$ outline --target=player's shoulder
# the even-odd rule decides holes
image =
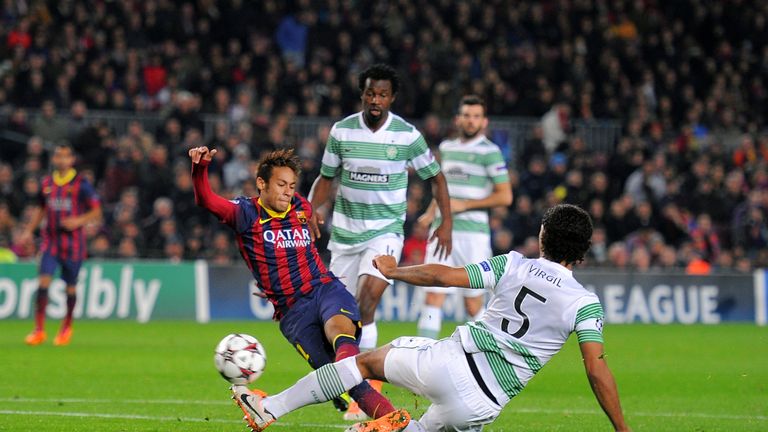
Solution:
[[[311,204],[308,199],[304,197],[304,196],[297,192],[295,192],[293,197],[292,200],[292,204],[295,206],[300,206],[304,209],[311,208]]]
[[[357,112],[348,116],[343,119],[338,121],[334,124],[332,128],[332,132],[339,132],[343,130],[353,130],[362,129],[360,112]]]
[[[421,134],[414,125],[410,123],[400,116],[390,111],[391,120],[386,130],[392,132],[399,132]]]
[[[244,196],[241,195],[231,199],[229,201],[236,205],[245,209],[252,209],[255,211],[259,206],[256,199],[252,197]]]
[[[486,136],[482,136],[482,139],[479,140],[477,144],[478,149],[484,153],[493,153],[501,151],[499,145],[495,143]]]

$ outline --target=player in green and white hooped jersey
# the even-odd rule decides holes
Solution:
[[[425,263],[435,263],[453,266],[461,266],[476,262],[491,255],[491,243],[488,210],[493,207],[508,206],[512,203],[513,195],[506,164],[498,146],[486,138],[483,133],[488,124],[483,99],[474,95],[467,95],[461,99],[455,122],[460,134],[457,138],[443,141],[440,145],[441,167],[447,180],[453,215],[453,253],[443,260],[436,256],[431,247],[427,252]],[[485,293],[481,290],[429,287],[425,287],[426,294],[418,325],[419,336],[438,338],[442,320],[442,307],[447,294],[457,293],[462,295],[469,320],[475,321],[480,319],[484,311]],[[417,223],[437,225],[441,218],[435,219],[436,207],[433,202]]]
[[[376,347],[375,310],[382,294],[391,281],[381,275],[372,265],[372,258],[379,254],[401,255],[403,237],[403,226],[406,210],[407,168],[412,167],[421,178],[431,180],[438,205],[445,213],[449,213],[450,203],[446,181],[420,132],[400,117],[389,111],[398,91],[399,80],[394,69],[385,65],[374,65],[358,75],[363,110],[335,123],[330,133],[323,157],[320,175],[316,181],[309,198],[316,211],[312,222],[322,223],[322,206],[328,201],[333,180],[337,176],[340,180],[333,211],[333,225],[329,247],[332,253],[331,272],[344,279],[345,284],[357,297],[364,327],[361,339],[361,349]],[[445,218],[432,237],[440,254],[449,255],[451,250],[451,218]],[[319,230],[315,230],[315,235],[320,236]]]
[[[422,286],[460,286],[468,288],[485,288],[491,292],[488,310],[481,321],[459,326],[452,336],[438,341],[416,337],[402,337],[378,349],[326,365],[309,374],[281,393],[264,398],[241,389],[239,396],[245,399],[270,421],[303,406],[326,401],[368,378],[383,379],[430,399],[433,403],[419,420],[412,420],[405,426],[390,427],[394,420],[383,418],[351,430],[414,431],[478,431],[496,419],[505,405],[524,388],[527,383],[563,346],[571,333],[576,333],[586,373],[595,397],[617,431],[630,431],[623,416],[616,383],[605,359],[603,339],[603,310],[596,295],[588,291],[573,277],[572,270],[588,251],[592,232],[592,223],[588,214],[578,207],[565,204],[550,208],[544,215],[539,236],[541,259],[527,259],[515,251],[462,267],[450,267],[434,263],[400,268],[393,256],[378,256],[373,262],[385,276]],[[396,412],[401,420],[407,418],[401,410]]]

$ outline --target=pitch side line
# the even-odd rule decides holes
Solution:
[[[156,416],[125,414],[89,413],[75,412],[30,411],[13,410],[0,410],[0,414],[7,415],[34,416],[47,416],[64,417],[87,418],[119,419],[128,420],[140,420],[155,421],[174,422],[215,423],[238,424],[244,424],[243,420],[215,419],[210,419],[183,417]],[[272,426],[305,427],[331,429],[339,429],[347,427],[349,425],[331,425],[308,423],[276,423]]]
[[[61,402],[62,403],[99,403],[122,404],[148,404],[191,405],[228,405],[235,406],[231,401],[225,400],[191,400],[157,399],[100,399],[78,398],[0,398],[0,402],[39,403]]]

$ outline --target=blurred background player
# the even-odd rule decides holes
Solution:
[[[25,342],[30,345],[38,345],[44,342],[47,338],[44,328],[46,309],[48,302],[48,290],[57,267],[61,267],[61,277],[66,284],[66,314],[58,334],[54,340],[54,345],[66,345],[71,341],[73,313],[76,302],[76,286],[80,268],[86,257],[86,243],[83,226],[90,222],[99,220],[102,214],[100,200],[89,181],[74,169],[75,155],[72,147],[67,144],[60,144],[55,146],[52,159],[53,173],[43,179],[37,207],[31,221],[22,234],[22,239],[29,239],[45,217],[46,224],[42,231],[41,259],[39,273],[39,284],[36,298],[35,329],[26,337]]]
[[[488,124],[484,102],[479,96],[469,95],[461,99],[455,121],[460,135],[456,138],[443,141],[439,147],[441,168],[447,180],[453,216],[453,250],[450,256],[441,258],[436,254],[434,243],[428,246],[425,263],[436,263],[452,266],[461,266],[476,262],[492,255],[488,210],[493,207],[508,206],[512,203],[513,195],[506,164],[499,147],[483,134]],[[479,320],[484,312],[484,290],[434,288],[427,286],[424,306],[421,311],[418,327],[419,336],[438,338],[442,320],[442,307],[447,295],[458,292],[463,295],[466,312],[470,321]],[[437,209],[434,200],[426,212],[419,220],[420,224],[433,224],[434,229],[441,221],[440,215],[435,215]]]
[[[348,289],[356,296],[361,314],[363,326],[360,348],[366,351],[377,346],[377,330],[375,322],[375,311],[383,292],[392,282],[372,266],[372,258],[377,255],[388,254],[400,257],[403,245],[408,179],[407,167],[412,167],[420,178],[431,180],[438,205],[446,216],[450,214],[448,192],[445,178],[420,132],[412,125],[389,111],[399,89],[399,79],[395,70],[386,65],[374,65],[362,72],[358,78],[363,110],[335,123],[330,132],[322,161],[321,170],[310,195],[313,207],[319,209],[328,201],[334,178],[339,177],[340,181],[333,209],[333,226],[328,248],[331,252],[330,270],[344,279]],[[436,240],[435,252],[447,256],[451,250],[451,219],[449,215],[437,227],[431,240]],[[345,415],[346,419],[357,420],[363,417],[353,403]],[[317,223],[323,224],[322,218],[316,212]],[[320,236],[319,230],[314,227],[316,236]]]
[[[314,368],[358,354],[358,339],[361,327],[359,311],[354,298],[334,274],[327,271],[312,240],[308,222],[313,212],[308,201],[295,192],[300,162],[291,149],[270,152],[258,165],[256,182],[259,193],[258,198],[241,196],[231,201],[215,194],[211,189],[208,178],[208,165],[217,151],[202,147],[189,149],[192,166],[195,202],[209,211],[235,231],[240,253],[265,296],[275,308],[273,319],[279,321],[281,332],[307,362]],[[363,383],[348,391],[366,414],[373,418],[384,415],[394,410],[390,402],[367,383]]]
[[[593,229],[589,214],[576,206],[565,204],[547,209],[538,235],[542,258],[529,259],[514,251],[461,267],[433,264],[399,267],[393,256],[375,257],[375,265],[385,276],[416,285],[488,289],[491,293],[488,310],[481,320],[458,327],[451,337],[439,340],[415,337],[401,337],[378,349],[326,366],[300,379],[295,385],[276,395],[267,397],[250,393],[243,386],[232,386],[233,394],[251,408],[250,416],[260,418],[259,431],[283,415],[299,408],[328,398],[368,378],[382,379],[430,399],[432,403],[420,419],[411,421],[408,412],[401,409],[378,419],[353,425],[348,431],[367,432],[397,432],[478,431],[495,420],[509,401],[523,390],[526,385],[563,346],[572,332],[578,339],[585,370],[594,395],[616,431],[629,431],[622,411],[616,383],[605,359],[603,337],[603,309],[596,295],[586,290],[572,275],[573,265],[582,261],[589,248]]]

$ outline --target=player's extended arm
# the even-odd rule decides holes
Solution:
[[[204,207],[216,216],[222,221],[230,225],[234,224],[237,205],[214,193],[209,184],[207,168],[216,150],[209,151],[207,147],[198,147],[189,150],[189,155],[192,161],[192,170],[193,186],[196,205]]]
[[[609,418],[613,426],[616,431],[631,431],[625,422],[620,403],[617,387],[613,376],[606,362],[602,343],[596,342],[585,342],[580,344],[585,370],[593,392],[600,405]]]
[[[316,239],[321,237],[319,226],[324,223],[324,218],[322,214],[323,209],[322,208],[326,203],[328,201],[333,183],[333,178],[327,177],[320,175],[314,182],[309,194],[308,198],[313,209],[312,215],[309,222],[311,233],[314,237]]]
[[[451,207],[454,212],[458,212],[477,209],[486,209],[496,207],[505,207],[511,205],[513,200],[513,196],[511,184],[508,182],[495,184],[492,192],[488,197],[480,199],[471,199],[463,200],[451,199]]]
[[[379,255],[374,258],[373,262],[374,266],[387,278],[399,280],[419,286],[456,287],[471,288],[469,277],[466,270],[462,267],[452,267],[439,264],[425,264],[412,266],[398,267],[395,258],[390,255]]]
[[[441,257],[446,257],[451,254],[452,246],[452,222],[450,198],[448,192],[447,182],[442,172],[440,172],[430,179],[432,183],[434,195],[441,213],[442,218],[441,223],[437,228],[429,240],[430,242],[437,239],[438,244],[435,250],[435,255]]]

